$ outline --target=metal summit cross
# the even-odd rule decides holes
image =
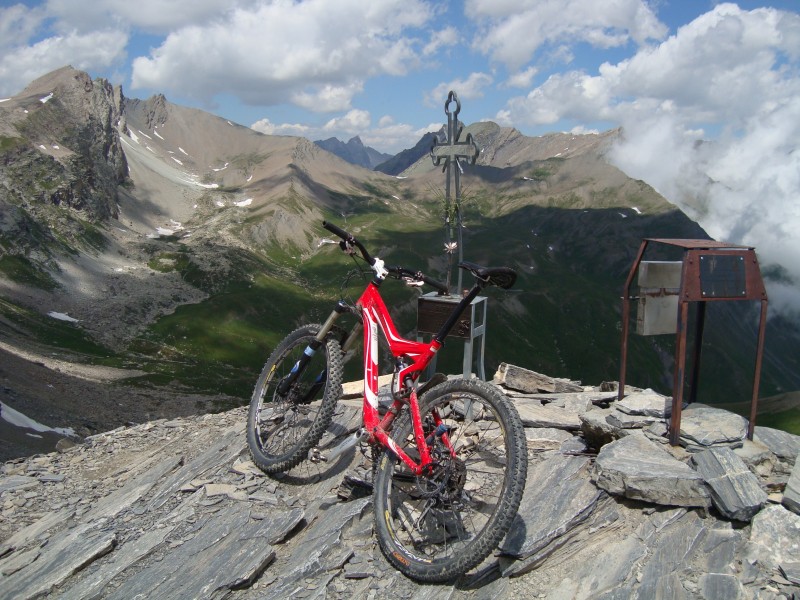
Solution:
[[[458,119],[458,115],[461,109],[461,103],[454,91],[450,91],[444,106],[448,119],[447,130],[447,140],[441,143],[437,138],[433,143],[430,153],[434,166],[440,166],[443,162],[443,172],[446,172],[445,201],[445,222],[448,241],[446,249],[450,257],[448,266],[447,283],[449,289],[452,268],[453,244],[453,228],[456,228],[456,241],[460,263],[463,259],[461,201],[461,193],[460,176],[463,172],[461,165],[462,160],[474,165],[480,151],[471,134],[467,134],[465,141],[459,141],[463,126]],[[462,274],[459,268],[458,277],[457,295],[461,294]],[[451,189],[451,173],[453,174],[455,193],[455,198],[452,202]],[[451,111],[451,106],[455,102],[455,110]],[[456,168],[452,169],[454,162]]]

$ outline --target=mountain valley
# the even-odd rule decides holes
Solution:
[[[199,110],[174,105],[159,95],[146,100],[126,99],[121,89],[67,66],[40,79],[0,105],[0,401],[51,427],[71,427],[86,435],[129,422],[226,409],[246,403],[261,366],[275,345],[300,323],[322,321],[341,294],[352,298],[358,286],[341,287],[352,266],[330,241],[321,221],[329,220],[350,231],[386,262],[419,269],[440,280],[447,279],[448,257],[444,250],[444,176],[426,155],[395,176],[351,164],[304,138],[265,135]],[[504,361],[560,377],[597,382],[619,378],[621,290],[642,238],[708,238],[704,231],[643,181],[633,180],[607,162],[604,155],[622,132],[582,135],[557,133],[535,138],[484,121],[465,127],[482,150],[475,166],[463,166],[464,257],[474,262],[515,267],[520,276],[514,290],[491,293],[485,363],[489,375]],[[699,398],[708,404],[746,405],[751,391],[757,318],[751,305],[709,311]],[[778,316],[770,319],[761,382],[762,397],[784,394],[778,420],[800,427],[796,405],[784,395],[800,389],[800,327]],[[671,387],[673,336],[632,337],[628,381],[669,394]],[[88,379],[79,374],[58,374],[58,388],[74,384],[74,393],[46,395],[35,388],[58,370],[38,357],[115,370],[115,378]],[[414,336],[417,292],[390,281],[383,288],[403,333]],[[460,342],[454,341],[440,359],[442,368],[460,370]],[[10,455],[22,449],[0,448]]]

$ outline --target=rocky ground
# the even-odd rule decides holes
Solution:
[[[502,375],[497,384],[513,397],[527,428],[530,473],[517,521],[496,555],[452,585],[420,586],[389,567],[376,544],[369,491],[359,483],[369,478],[369,460],[356,448],[333,464],[302,465],[283,477],[267,478],[250,462],[245,443],[245,408],[220,414],[157,420],[96,435],[72,448],[4,463],[0,482],[0,597],[107,598],[384,598],[715,598],[800,598],[800,469],[795,468],[800,438],[757,426],[755,441],[745,440],[741,418],[699,406],[683,410],[682,447],[672,448],[664,439],[666,398],[635,389],[620,403],[612,391],[537,377],[551,389],[519,390],[519,382]],[[322,444],[331,444],[360,425],[358,401],[344,399]],[[730,466],[729,472],[713,472],[720,463]]]

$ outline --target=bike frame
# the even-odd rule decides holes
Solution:
[[[416,475],[422,474],[433,462],[430,451],[430,443],[425,437],[416,390],[414,383],[429,364],[443,344],[445,338],[463,311],[479,292],[480,287],[476,285],[454,308],[452,313],[439,332],[428,342],[417,342],[401,337],[379,292],[383,278],[375,277],[367,286],[357,301],[353,312],[360,313],[363,328],[364,366],[363,422],[370,440],[388,448]],[[392,390],[394,399],[389,411],[381,418],[378,409],[378,365],[379,331],[384,335],[394,360],[403,359],[404,365],[396,371],[395,377],[399,380],[399,390]],[[409,405],[416,444],[420,454],[419,463],[408,456],[389,435],[394,418],[405,403]],[[436,434],[455,457],[455,451],[450,442],[447,429],[442,427],[441,417],[434,412],[434,421],[437,427]],[[346,352],[357,337],[351,334],[342,350]],[[330,316],[335,319],[336,312]]]

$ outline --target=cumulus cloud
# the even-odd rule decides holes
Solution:
[[[438,85],[426,95],[426,103],[430,106],[438,106],[442,103],[442,99],[447,99],[450,90],[456,91],[460,100],[468,99],[481,98],[485,93],[486,88],[490,86],[493,81],[493,77],[489,74],[477,72],[473,72],[465,79],[457,79],[447,82]]]
[[[376,128],[360,134],[362,141],[365,145],[370,146],[385,152],[396,153],[404,149],[412,147],[419,141],[422,136],[429,132],[440,131],[442,123],[434,123],[422,128],[416,127],[408,124],[396,123],[389,117],[383,117]]]
[[[12,48],[21,44],[25,44],[41,25],[45,17],[44,11],[39,8],[29,8],[21,3],[0,9],[0,49]]]
[[[436,54],[440,49],[450,47],[456,44],[461,36],[455,27],[450,26],[438,31],[434,32],[428,44],[425,45],[422,52],[426,56],[430,56]]]
[[[490,56],[494,60],[505,65],[512,71],[517,71],[530,60],[541,47],[549,45],[556,47],[564,43],[572,45],[581,41],[600,48],[607,48],[626,45],[631,40],[640,45],[652,39],[659,40],[666,36],[668,30],[659,20],[648,3],[642,0],[618,0],[614,2],[598,2],[594,0],[467,0],[464,13],[481,26],[473,45],[480,51]]]
[[[530,66],[523,70],[512,74],[508,79],[506,83],[506,87],[523,88],[528,88],[532,83],[533,79],[539,71],[537,67]]]
[[[397,75],[405,73],[420,61],[412,40],[404,36],[405,29],[423,26],[431,17],[429,6],[420,0],[378,0],[365,4],[357,0],[339,0],[334,8],[325,0],[280,1],[236,8],[203,25],[192,25],[173,31],[149,56],[137,58],[133,64],[133,86],[178,92],[199,99],[210,99],[221,88],[250,104],[268,105],[292,101],[306,107],[324,110],[341,110],[349,107],[353,96],[360,92],[367,77],[383,74]]]
[[[592,122],[604,121],[621,124],[625,135],[609,156],[613,162],[632,177],[643,179],[694,218],[716,239],[756,246],[762,265],[774,263],[784,265],[795,286],[771,286],[782,304],[800,308],[800,235],[800,212],[796,196],[800,183],[800,77],[797,64],[800,33],[800,15],[771,9],[745,11],[732,4],[722,4],[678,30],[676,34],[657,45],[643,47],[631,58],[615,64],[603,64],[595,75],[576,71],[555,75],[523,97],[513,98],[497,119],[515,123],[548,124],[565,121]]]
[[[228,0],[222,9],[219,0],[171,0],[167,3],[163,0],[137,0],[133,2],[126,0],[48,0],[47,7],[48,13],[58,20],[58,27],[71,30],[86,31],[114,26],[123,28],[132,27],[153,33],[165,34],[174,29],[205,22],[218,17],[228,11],[238,8],[252,8],[258,4],[257,0]]]
[[[324,125],[323,129],[327,131],[338,131],[345,132],[349,134],[356,134],[369,128],[371,123],[371,117],[369,111],[355,109],[350,111],[342,117],[338,117],[330,120]]]
[[[30,46],[24,46],[5,52],[0,60],[0,94],[4,95],[17,93],[33,80],[46,73],[69,64],[78,69],[85,70],[110,67],[124,55],[124,49],[127,43],[127,35],[118,31],[97,31],[85,34],[72,33],[47,38]]]
[[[311,131],[311,127],[301,124],[272,124],[269,119],[265,118],[257,121],[250,126],[253,130],[269,135],[307,136]]]

